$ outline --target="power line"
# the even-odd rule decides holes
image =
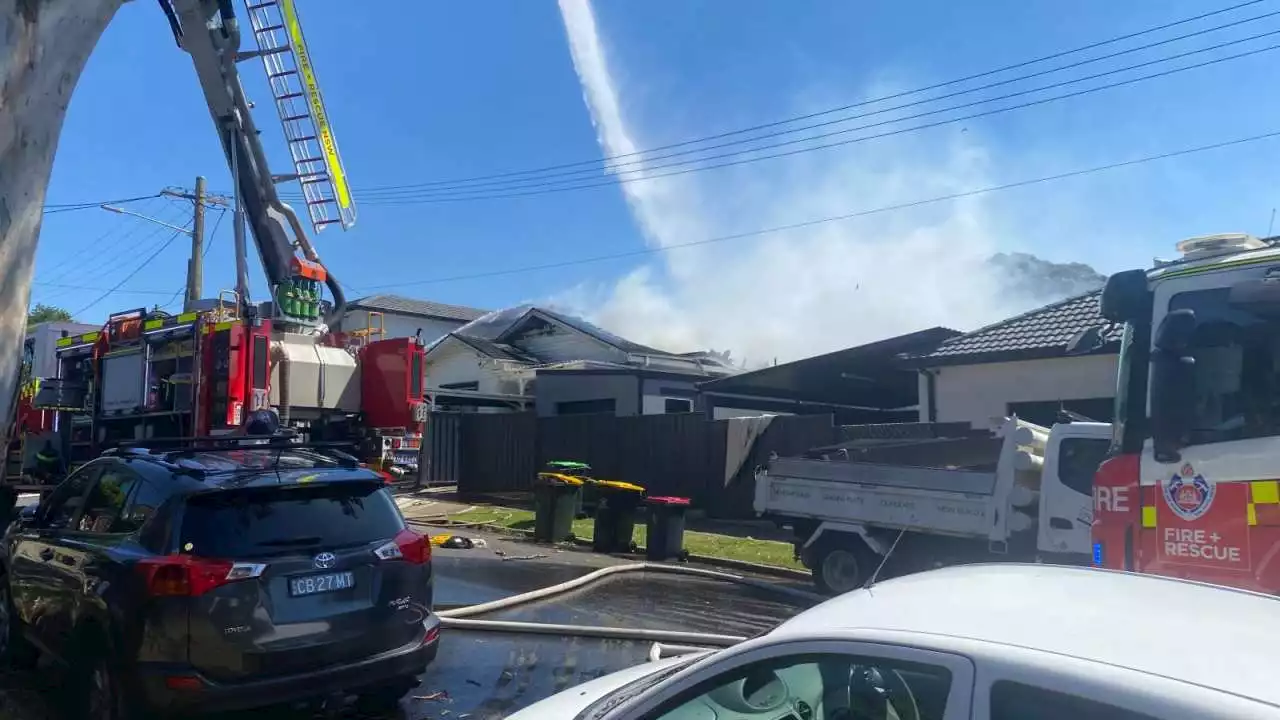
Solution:
[[[740,158],[745,153],[794,144],[964,108],[990,101],[979,101],[913,115],[891,121],[878,122],[799,140],[792,140],[756,149],[700,158],[697,162],[727,158],[736,158],[717,163],[653,174],[649,170],[688,165],[695,160],[656,166],[642,171],[627,171],[623,173],[646,173],[637,177],[613,178],[600,182],[572,185],[554,185],[543,189],[483,195],[417,196],[384,197],[363,201],[367,205],[429,204],[434,203],[517,198],[631,183],[771,160],[929,129],[1086,95],[1279,49],[1280,43],[1266,47],[1068,93],[956,117],[823,144],[753,157]],[[1041,88],[1009,94],[996,99],[1006,99],[1052,87]],[[1098,75],[1102,76],[1163,61],[1157,60]],[[1257,36],[1280,34],[1279,30]]]
[[[128,266],[139,254],[147,252],[151,249],[167,243],[166,239],[154,243],[150,242],[154,238],[161,237],[167,231],[172,229],[162,225],[151,225],[150,231],[137,239],[129,248],[125,248],[112,252],[97,252],[98,265],[93,268],[95,275],[106,276]],[[160,214],[159,219],[169,222],[164,214]],[[190,225],[191,220],[188,216],[184,228]],[[177,220],[182,218],[173,218]]]
[[[92,253],[93,257],[99,258],[110,257],[106,264],[94,268],[95,273],[100,274],[121,264],[122,259],[127,262],[129,257],[125,251],[116,251],[130,238],[137,236],[147,227],[139,223],[128,221],[116,215],[116,226],[78,249],[68,253],[65,258],[41,274],[41,281],[45,282],[63,279],[74,273],[78,266],[84,263],[86,253]],[[149,204],[143,208],[146,212],[155,214],[161,221],[177,220],[181,217],[170,218],[169,215],[177,206],[176,202],[163,203],[155,210],[146,210],[154,205]],[[135,240],[135,246],[140,246],[163,231],[164,227],[153,227],[150,233],[143,234]],[[110,241],[106,239],[119,230],[125,230],[124,234]]]
[[[78,248],[68,253],[60,261],[56,261],[52,266],[46,269],[38,266],[41,276],[48,280],[55,280],[66,275],[67,269],[83,258],[83,253],[100,248],[109,237],[123,230],[125,231],[125,237],[137,231],[138,227],[125,221],[122,216],[114,216],[112,225],[104,232]],[[147,209],[148,205],[144,205],[143,209],[149,212],[153,212]]]
[[[159,192],[155,194],[125,198],[111,199],[89,202],[77,203],[45,204],[43,214],[50,214],[95,208],[105,204],[119,204],[133,202],[161,196]]]
[[[511,275],[649,255],[677,249],[714,244],[790,231],[890,212],[908,209],[1088,175],[1118,169],[1280,137],[1280,130],[1272,132],[1118,162],[966,191],[896,204],[883,206],[800,222],[653,248],[645,248],[624,252],[500,270],[367,287],[369,291]]]
[[[636,171],[673,166],[677,163],[655,166],[649,165],[660,160],[703,153],[800,133],[975,93],[1135,53],[1224,29],[1258,21],[1280,15],[1280,10],[1247,18],[1084,60],[974,87],[814,123],[711,145],[655,155],[616,164],[610,163],[603,167],[588,167],[532,177],[428,188],[426,184],[406,185],[397,190],[402,193],[417,190],[434,194],[455,191],[511,190],[551,186],[546,181],[561,178],[584,180],[604,174],[615,174],[627,167],[635,167]],[[1098,78],[1206,52],[1272,35],[1277,33],[1264,33],[1139,64],[1060,82],[1034,89],[978,101],[931,112],[938,112],[990,102]],[[395,189],[366,192],[363,197],[388,197],[398,193]],[[793,143],[804,142],[840,133],[831,133],[789,141]],[[787,142],[738,151],[744,153],[782,146]],[[922,116],[914,115],[885,121],[891,123]],[[684,162],[691,163],[709,158],[696,158]]]
[[[174,231],[171,235],[161,246],[114,286],[107,290],[86,306],[71,314],[75,316],[80,315],[100,302],[116,292],[127,282],[145,267],[153,261],[179,237],[184,234],[180,231]]]
[[[210,248],[222,221],[227,213],[227,209],[225,207],[220,209],[220,213],[216,219],[211,231],[208,236],[201,254],[202,258],[206,256]]]
[[[228,211],[225,207],[220,207],[220,212],[214,223],[213,227],[207,237],[201,253],[202,258],[206,257],[222,221]],[[172,293],[168,301],[160,307],[168,308],[177,302],[186,289],[185,283]],[[169,294],[163,291],[159,294]]]
[[[546,166],[531,169],[436,181],[414,185],[422,187],[457,184],[535,174],[587,165],[605,164],[618,160],[725,138],[812,119],[881,102],[939,89],[1105,46],[1227,13],[1260,3],[1264,0],[1250,0],[1223,8],[1065,50],[935,84],[882,96],[819,111],[734,130],[654,147],[648,149],[587,160]],[[407,186],[391,185],[357,189],[357,193],[394,189]]]
[[[128,251],[122,251],[112,254],[106,262],[93,268],[95,275],[104,277],[124,268],[141,254],[154,250],[160,252],[171,243],[173,239],[161,240],[157,243],[147,243],[150,239],[161,235],[170,228],[158,225],[152,227],[149,233],[144,234]],[[102,252],[99,257],[107,254]]]
[[[69,284],[38,282],[32,284],[48,287],[63,289],[103,292],[107,290],[105,288]],[[143,295],[167,295],[170,293],[165,290],[118,290],[115,292]]]

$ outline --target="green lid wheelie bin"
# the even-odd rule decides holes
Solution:
[[[685,515],[690,506],[690,499],[680,497],[650,497],[645,500],[648,509],[646,547],[646,559],[653,561],[662,561],[670,559],[686,560],[688,555],[683,546],[685,526]]]
[[[565,460],[553,460],[547,462],[539,476],[546,475],[553,475],[577,478],[582,481],[582,487],[575,510],[575,517],[580,518],[590,517],[594,510],[598,501],[598,496],[595,485],[595,480],[591,477],[592,467],[584,462]]]
[[[573,539],[572,525],[582,486],[581,479],[546,473],[540,473],[534,486],[535,505],[534,542],[559,542]]]
[[[592,547],[595,552],[606,553],[631,552],[634,548],[633,540],[636,510],[643,498],[645,491],[643,487],[626,482],[598,480],[593,483],[599,496],[599,502],[596,508]]]

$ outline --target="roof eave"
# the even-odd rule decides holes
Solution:
[[[1112,341],[1099,348],[1086,353],[1067,354],[1062,346],[995,351],[991,352],[928,356],[903,359],[903,368],[919,370],[950,366],[989,364],[993,363],[1073,358],[1117,354],[1121,345],[1118,341]]]

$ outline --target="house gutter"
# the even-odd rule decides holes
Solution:
[[[926,395],[925,399],[927,410],[927,422],[932,423],[937,423],[936,390],[936,379],[938,372],[937,370],[920,369],[919,372],[926,380]]]
[[[704,397],[716,397],[734,399],[754,400],[784,404],[800,407],[807,405],[865,411],[890,412],[902,409],[903,408],[882,408],[866,406],[848,405],[837,403],[801,400],[790,398],[784,398],[738,393],[711,391],[702,391],[698,394]]]

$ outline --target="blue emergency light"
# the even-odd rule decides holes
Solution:
[[[1103,543],[1093,543],[1093,562],[1094,566],[1101,567],[1103,564]]]

